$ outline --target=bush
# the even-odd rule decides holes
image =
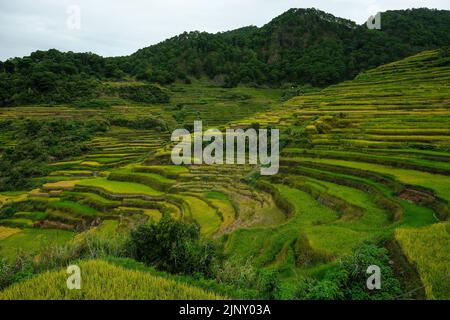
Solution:
[[[111,87],[107,88],[108,93],[117,94],[121,98],[137,102],[148,103],[167,103],[170,101],[170,97],[166,90],[164,90],[157,86],[153,85],[128,85],[130,86]]]
[[[168,127],[167,124],[164,120],[156,118],[151,116],[144,117],[135,119],[130,119],[122,117],[115,117],[110,120],[111,125],[119,126],[134,129],[142,129],[146,130],[151,129],[162,131],[167,130]]]
[[[284,90],[282,94],[282,99],[283,101],[287,101],[294,97],[316,92],[320,91],[320,89],[318,88],[312,87],[308,85],[304,85],[306,86],[292,86],[288,89]]]
[[[255,285],[257,277],[257,272],[256,268],[252,265],[250,260],[245,261],[245,262],[228,259],[221,264],[216,266],[215,275],[216,279],[221,283],[225,283],[230,284],[236,287],[243,288],[253,288]]]
[[[278,271],[274,269],[261,269],[258,273],[258,279],[257,288],[260,295],[262,299],[271,299],[269,300],[275,299],[277,292],[279,288]]]
[[[306,299],[331,299],[360,300],[385,300],[394,299],[401,294],[401,286],[392,269],[389,265],[389,257],[386,248],[380,248],[373,244],[365,243],[356,250],[354,254],[343,259],[338,267],[334,270],[327,273],[322,281],[311,284],[309,289],[306,295]],[[380,267],[381,271],[381,289],[372,291],[367,289],[366,282],[369,276],[366,272],[367,268],[372,265],[376,265]]]
[[[0,259],[0,290],[2,290],[10,285],[14,283],[30,277],[33,275],[33,267],[29,258],[20,256],[18,256],[14,262],[9,262],[5,259]]]
[[[212,266],[216,255],[214,247],[209,243],[202,243],[200,240],[200,234],[199,229],[196,225],[183,223],[175,220],[168,216],[164,216],[159,222],[140,226],[131,232],[130,239],[127,245],[127,250],[130,256],[137,260],[146,264],[154,266],[158,269],[164,271],[194,275],[199,273],[209,277],[212,273]]]
[[[315,300],[334,300],[343,299],[343,297],[342,293],[339,288],[338,284],[334,281],[324,280],[313,286],[308,294],[308,299]]]
[[[12,282],[13,284],[14,270],[13,265],[9,263],[4,259],[0,259],[0,290],[5,288],[11,284]]]

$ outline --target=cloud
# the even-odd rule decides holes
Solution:
[[[104,56],[114,56],[130,54],[138,49],[158,42],[186,31],[197,30],[211,32],[224,31],[250,25],[261,26],[290,8],[299,7],[305,8],[314,7],[341,17],[362,23],[371,15],[379,11],[417,7],[424,7],[450,9],[449,0],[398,0],[394,1],[390,0],[318,0],[307,1],[299,0],[145,0],[99,0],[95,1],[85,0],[1,0],[0,5],[0,61],[11,57],[27,55],[36,50],[44,50],[55,48],[63,51],[94,52]],[[67,27],[68,8],[74,5],[81,9],[81,30],[72,30]]]

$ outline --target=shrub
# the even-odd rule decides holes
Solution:
[[[167,130],[168,127],[166,122],[164,120],[150,116],[142,117],[134,119],[130,119],[122,117],[115,117],[110,120],[111,125],[125,127],[133,129],[152,129],[156,130],[161,131]]]
[[[173,273],[193,274],[200,273],[206,276],[210,276],[212,272],[212,267],[215,256],[215,248],[209,243],[202,243],[200,240],[200,233],[199,229],[196,225],[183,223],[175,220],[168,216],[164,216],[159,222],[140,226],[131,232],[130,239],[127,245],[127,251],[133,258],[148,265],[152,265],[161,270]]]
[[[127,86],[112,87],[106,89],[109,93],[117,94],[121,98],[131,100],[136,102],[149,103],[167,103],[170,101],[170,97],[168,93],[164,90],[157,86],[153,85],[131,85]]]
[[[321,281],[317,284],[311,288],[308,294],[307,299],[316,300],[333,300],[342,299],[343,297],[342,293],[339,288],[338,284],[334,281],[324,280],[325,281]]]
[[[364,243],[351,255],[343,259],[338,267],[334,270],[328,272],[322,281],[311,284],[306,295],[306,299],[328,299],[363,300],[383,300],[396,299],[401,293],[401,286],[392,269],[389,265],[389,258],[387,250],[370,243]],[[369,276],[366,272],[367,268],[372,265],[376,265],[381,268],[382,285],[380,290],[375,290],[371,291],[366,288],[366,281]]]
[[[261,269],[258,273],[258,277],[257,288],[262,299],[275,299],[279,286],[278,271],[274,269]]]
[[[250,259],[244,262],[231,259],[227,259],[221,264],[216,266],[215,275],[216,279],[221,283],[225,283],[230,284],[237,287],[244,288],[250,288],[254,287],[256,282],[257,276],[257,272],[254,266],[252,265]]]
[[[12,283],[13,283],[14,271],[13,265],[7,262],[6,259],[1,259],[0,262],[0,289],[4,289]]]
[[[33,267],[30,261],[27,257],[18,256],[14,262],[9,262],[5,259],[0,259],[0,290],[4,289],[13,283],[17,282],[30,277],[33,275]]]

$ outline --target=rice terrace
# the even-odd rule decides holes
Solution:
[[[60,299],[227,300],[450,300],[450,11],[423,8],[382,12],[382,29],[374,30],[316,9],[291,9],[261,27],[248,27],[220,33],[187,32],[127,56],[104,58],[92,53],[61,52],[54,49],[0,61],[0,300]],[[274,174],[262,174],[269,163],[219,161],[213,164],[196,161],[196,154],[184,154],[186,160],[175,165],[171,157],[176,142],[170,136],[179,128],[190,138],[197,120],[202,122],[203,130],[279,130],[279,170]],[[80,289],[66,285],[69,265],[77,265],[81,271]],[[369,290],[369,266],[375,266],[381,275],[381,286]],[[269,134],[266,157],[276,152]],[[219,153],[221,160],[226,158],[226,151]]]

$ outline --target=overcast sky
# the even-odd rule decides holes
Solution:
[[[290,8],[305,8],[314,7],[341,17],[362,23],[371,15],[379,11],[420,7],[450,9],[450,0],[320,0],[312,1],[290,0],[80,0],[0,0],[0,61],[12,57],[29,55],[33,51],[54,48],[65,51],[85,52],[89,51],[105,56],[129,55],[139,49],[184,32],[197,30],[211,32],[225,31],[249,25],[261,26]],[[78,20],[77,8],[81,9]]]

